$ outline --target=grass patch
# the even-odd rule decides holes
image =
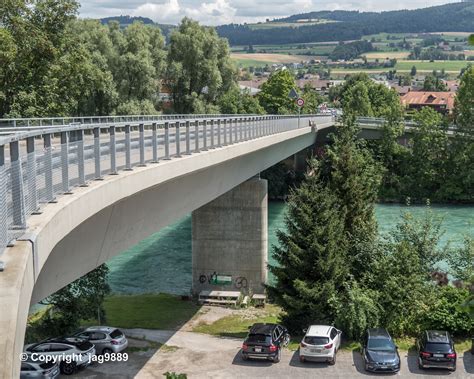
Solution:
[[[461,353],[463,353],[467,351],[470,351],[471,349],[472,340],[469,338],[454,338],[455,346],[455,348],[458,354]]]
[[[173,330],[177,329],[190,319],[201,308],[190,301],[184,301],[176,296],[164,294],[144,295],[118,296],[112,296],[107,298],[104,303],[107,317],[107,324],[123,328],[135,328],[158,329]]]
[[[198,324],[192,331],[202,333],[218,336],[222,336],[239,338],[243,338],[247,335],[249,327],[256,323],[278,323],[280,318],[281,312],[280,308],[273,305],[268,305],[262,310],[258,310],[254,313],[253,308],[249,308],[247,311],[243,311],[238,314],[227,316],[220,319],[211,324]]]

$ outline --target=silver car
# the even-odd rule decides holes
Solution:
[[[118,353],[126,349],[128,345],[128,341],[123,332],[116,328],[105,326],[93,326],[77,333],[73,336],[89,341],[95,346],[97,354]]]
[[[74,373],[78,367],[87,367],[92,361],[92,359],[96,352],[93,344],[82,339],[76,338],[52,338],[38,343],[25,346],[25,352],[29,354],[33,360],[37,360],[39,356],[43,356],[45,361],[58,361],[61,373],[66,375],[70,375]]]
[[[55,379],[59,377],[60,371],[58,363],[48,362],[43,362],[27,360],[23,362],[22,361],[21,366],[20,379],[36,378],[41,379]]]

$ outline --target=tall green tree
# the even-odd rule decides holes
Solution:
[[[50,306],[48,314],[39,327],[39,333],[48,336],[55,336],[68,334],[78,328],[82,320],[96,320],[100,323],[105,323],[105,312],[103,306],[103,302],[106,295],[110,293],[110,287],[107,280],[109,270],[107,266],[103,264],[87,274],[73,282],[46,298],[41,303]]]
[[[221,95],[225,93],[235,84],[236,72],[230,60],[229,47],[226,40],[219,38],[214,28],[205,27],[185,17],[178,27],[171,35],[168,50],[168,64],[165,83],[171,91],[174,111],[178,113],[196,113],[199,108],[203,109],[199,102],[206,104],[214,104]]]
[[[345,113],[343,124],[338,127],[333,137],[333,144],[328,148],[321,165],[321,178],[326,182],[330,189],[336,196],[343,212],[344,222],[344,232],[349,241],[349,249],[350,253],[346,258],[352,276],[358,279],[363,278],[371,269],[374,258],[371,247],[377,237],[377,226],[374,209],[381,180],[381,166],[375,162],[369,150],[365,147],[365,143],[358,137],[359,129],[355,121],[355,115],[351,113]]]
[[[277,265],[270,265],[270,271],[275,275],[276,283],[268,288],[270,296],[285,310],[284,323],[293,331],[300,331],[301,326],[317,322],[326,323],[333,323],[336,317],[336,306],[328,305],[340,298],[343,289],[343,285],[349,273],[344,259],[347,246],[347,240],[344,231],[344,220],[342,211],[337,201],[337,197],[320,180],[318,163],[314,160],[309,162],[309,170],[301,186],[291,193],[288,203],[288,214],[285,220],[287,232],[279,231],[278,236],[280,246],[274,248],[274,255]]]
[[[266,82],[261,86],[261,90],[258,95],[258,100],[268,114],[293,114],[297,113],[297,108],[295,103],[295,99],[290,98],[289,96],[292,89],[296,89],[295,79],[292,73],[288,70],[278,70],[272,74]]]

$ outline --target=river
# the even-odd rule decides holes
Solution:
[[[156,293],[161,292],[177,294],[189,294],[192,280],[191,275],[191,217],[187,216],[178,222],[165,228],[116,257],[107,262],[110,269],[110,285],[114,293],[123,294]],[[432,205],[431,208],[434,214],[442,218],[444,234],[441,239],[442,244],[449,242],[453,245],[461,243],[465,234],[474,237],[474,206]],[[379,204],[376,208],[376,215],[380,233],[388,233],[400,220],[400,214],[408,210],[417,217],[423,215],[426,207]],[[276,230],[284,228],[285,203],[281,202],[270,202],[268,214],[269,240],[269,261],[272,262],[271,251],[271,246],[277,244]]]

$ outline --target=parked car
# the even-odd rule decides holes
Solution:
[[[95,355],[95,349],[93,344],[83,339],[71,337],[72,338],[53,338],[38,343],[25,346],[25,352],[30,353],[37,353],[44,356],[57,356],[59,361],[60,372],[66,375],[70,375],[74,373],[78,367],[84,367],[90,364],[92,360],[92,356]],[[66,361],[62,359],[69,356],[71,361]]]
[[[299,358],[302,363],[309,359],[314,360],[321,360],[329,362],[330,366],[336,364],[336,355],[341,343],[342,332],[339,330],[331,326],[319,325],[311,325],[308,329],[303,331],[306,333],[300,344],[299,354]]]
[[[74,337],[82,338],[94,344],[97,354],[118,353],[126,349],[128,345],[128,341],[123,332],[116,328],[105,326],[93,326],[74,334]]]
[[[388,332],[382,328],[377,328],[373,329],[369,329],[367,332],[363,342],[363,352],[362,352],[365,363],[365,370],[373,372],[379,371],[384,372],[398,372],[400,369],[400,359],[397,346],[396,346]]]
[[[445,331],[431,331],[424,331],[417,341],[418,357],[418,365],[420,369],[431,368],[445,368],[455,372],[456,366],[457,355],[455,350],[454,343],[449,333]]]
[[[243,343],[241,353],[244,360],[251,358],[272,360],[274,363],[278,363],[281,359],[281,352],[282,348],[287,346],[290,340],[290,336],[287,329],[281,325],[264,323],[256,323],[249,330],[249,332]]]
[[[20,375],[20,379],[38,378],[39,379],[56,379],[60,373],[59,364],[51,362],[42,362],[34,360],[28,359],[21,362]]]

